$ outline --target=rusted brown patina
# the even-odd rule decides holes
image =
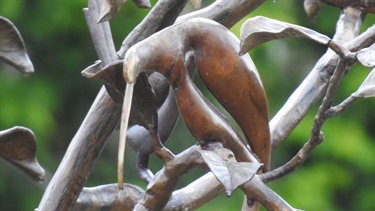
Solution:
[[[267,101],[264,90],[254,64],[248,55],[240,56],[236,53],[239,51],[239,41],[228,29],[212,21],[205,19],[197,18],[173,26],[162,31],[137,44],[128,51],[124,63],[124,76],[128,83],[134,83],[139,73],[156,71],[161,73],[167,78],[174,89],[180,111],[188,128],[199,142],[204,143],[212,141],[221,141],[225,146],[233,151],[239,161],[250,161],[244,157],[248,156],[245,145],[227,121],[209,102],[204,100],[187,75],[185,65],[186,55],[193,53],[196,67],[200,76],[209,89],[219,101],[235,119],[243,130],[251,148],[265,165],[265,170],[269,170],[271,144],[268,123]]]

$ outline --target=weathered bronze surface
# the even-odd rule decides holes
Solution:
[[[136,185],[128,184],[124,184],[124,191],[119,192],[117,185],[112,184],[103,185],[94,187],[87,187],[83,189],[79,197],[74,205],[71,210],[80,211],[102,211],[119,210],[128,211],[133,210],[137,202],[141,200],[141,198],[144,194],[144,191]]]
[[[11,21],[4,17],[0,16],[0,61],[3,61],[12,66],[21,72],[26,75],[32,74],[34,72],[34,68],[32,62],[31,62],[27,53],[26,48],[21,35],[15,25]]]
[[[244,144],[227,121],[209,102],[204,99],[186,74],[185,55],[192,52],[197,69],[203,81],[215,96],[237,121],[244,132],[252,149],[265,164],[265,170],[269,170],[270,152],[270,139],[268,123],[268,117],[266,96],[255,67],[248,55],[240,56],[237,53],[239,49],[239,41],[224,27],[212,21],[205,19],[197,18],[173,26],[160,32],[137,44],[128,51],[124,63],[124,71],[125,79],[130,83],[135,82],[137,75],[141,72],[149,72],[156,71],[161,73],[167,78],[174,89],[180,111],[188,128],[199,142],[203,144],[212,141],[222,141],[224,145],[233,151],[240,161],[249,161],[249,155]],[[131,62],[134,66],[129,66]]]
[[[24,127],[16,126],[9,129],[0,131],[0,157],[3,158],[16,166],[22,170],[33,179],[36,181],[44,181],[45,172],[38,162],[36,158],[36,154],[37,146],[36,139],[34,133],[29,129]]]

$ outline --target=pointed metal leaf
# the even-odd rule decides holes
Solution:
[[[262,164],[257,163],[243,162],[229,162],[231,163],[227,163],[229,168],[229,170],[231,177],[231,181],[233,190],[237,188],[239,186],[252,179],[262,165]]]
[[[103,0],[101,6],[100,10],[98,23],[101,23],[107,21],[111,19],[115,16],[126,1],[127,0]]]
[[[86,68],[81,72],[82,76],[86,77],[87,78],[95,78],[95,76],[102,68],[102,64],[100,60],[98,60],[93,64],[91,65]]]
[[[12,66],[24,74],[28,75],[34,72],[34,68],[32,63],[29,58],[22,38],[19,32],[12,22],[5,18],[0,15],[0,59]]]
[[[372,44],[370,47],[362,49],[359,52],[358,50],[357,57],[358,61],[363,65],[369,67],[375,67],[375,44]]]
[[[103,22],[108,21],[117,15],[117,14],[123,5],[125,4],[126,0],[103,0],[102,3],[100,11],[98,23],[102,23]],[[140,8],[148,9],[151,8],[151,4],[149,0],[133,0],[134,3]]]
[[[36,141],[35,137],[33,133],[30,129],[22,127],[14,127],[0,132],[0,157],[4,158],[24,171],[36,181],[42,181],[44,178],[45,172],[43,168],[39,164],[36,159]]]
[[[371,70],[371,71],[364,81],[355,93],[352,94],[352,96],[357,97],[361,97],[366,98],[375,97],[375,68]]]
[[[222,158],[215,153],[211,151],[207,150],[199,150],[200,154],[201,152],[202,157],[208,166],[211,171],[215,176],[223,185],[226,191],[226,195],[230,195],[233,190],[231,179],[230,175],[229,170],[226,164],[222,159]]]
[[[91,65],[85,69],[81,72],[82,75],[87,78],[93,78],[101,80],[105,85],[108,92],[112,99],[116,102],[122,104],[123,97],[124,91],[126,84],[122,76],[122,69],[123,61],[121,60],[117,60],[115,61],[110,63],[106,66],[103,69],[101,61],[97,61],[95,64]],[[141,83],[136,83],[139,84]],[[141,85],[136,85],[139,86]]]
[[[249,19],[242,25],[240,35],[240,39],[241,41],[240,46],[240,50],[239,54],[242,55],[250,50],[255,47],[261,44],[269,41],[278,39],[291,37],[300,38],[305,38],[310,39],[322,44],[327,44],[330,40],[330,38],[313,30],[307,28],[292,24],[260,16]]]

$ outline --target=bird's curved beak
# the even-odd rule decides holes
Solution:
[[[118,163],[118,185],[120,190],[124,189],[123,188],[123,181],[124,157],[126,141],[126,132],[127,132],[130,113],[133,95],[134,86],[136,82],[139,73],[138,69],[137,57],[133,54],[128,51],[128,53],[124,60],[123,69],[123,77],[127,83],[123,102],[121,120],[120,133],[119,140]]]

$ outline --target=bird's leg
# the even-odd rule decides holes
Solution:
[[[156,128],[150,125],[149,130],[154,146],[154,151],[157,156],[162,160],[164,164],[168,162],[174,158],[175,156],[174,154],[161,143],[159,135]]]
[[[148,167],[149,160],[149,156],[150,155],[139,152],[137,154],[137,168],[138,174],[142,180],[146,181],[148,183],[151,181],[154,176],[153,174]]]

